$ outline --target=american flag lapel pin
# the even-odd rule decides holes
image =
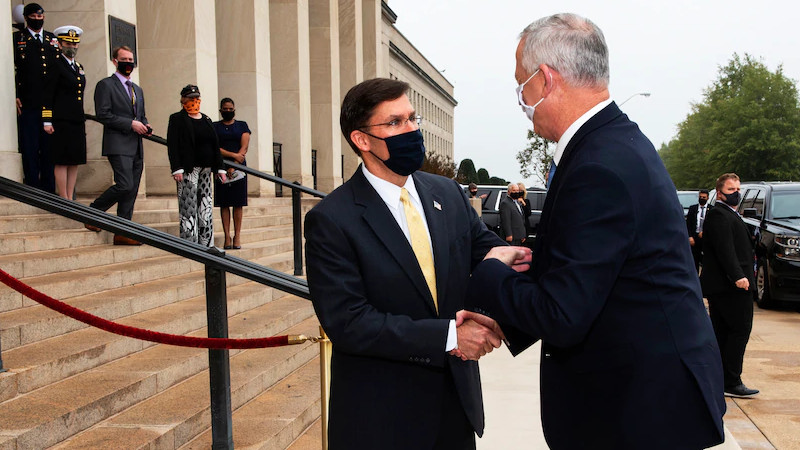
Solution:
[[[434,208],[441,211],[442,209],[441,204],[438,202],[434,200],[433,203]]]

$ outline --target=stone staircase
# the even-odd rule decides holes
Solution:
[[[3,363],[8,372],[0,374],[0,449],[57,448],[140,449],[211,448],[208,350],[159,345],[106,333],[54,312],[0,284],[0,341]],[[86,231],[82,224],[8,199],[0,199],[0,268],[46,294],[88,312],[122,324],[168,333],[206,337],[205,275],[202,265],[149,246],[111,246],[112,233]],[[318,346],[308,343],[294,346],[230,352],[234,442],[237,447],[304,450],[318,448],[320,404]],[[288,334],[318,335],[318,324],[309,301],[227,274],[229,329],[231,338],[249,338]],[[289,198],[255,198],[245,210],[241,250],[231,250],[227,253],[291,274],[293,268],[291,202]],[[133,220],[177,236],[178,232],[177,201],[173,198],[151,198],[138,200]],[[215,243],[222,247],[221,226],[217,217]]]

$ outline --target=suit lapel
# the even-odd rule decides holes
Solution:
[[[364,176],[360,164],[351,180],[353,182],[354,202],[364,207],[363,219],[390,253],[398,265],[409,278],[419,293],[426,299],[431,311],[435,313],[432,298],[418,262],[408,241],[386,205]]]
[[[422,204],[431,238],[436,277],[437,295],[439,302],[439,312],[446,311],[444,303],[446,298],[447,274],[449,270],[449,260],[448,256],[449,246],[447,235],[446,212],[442,209],[447,206],[440,195],[434,192],[429,183],[420,176],[414,173],[413,178]],[[439,204],[438,209],[433,205]]]
[[[122,95],[123,101],[127,104],[130,110],[133,115],[133,107],[130,96],[127,90],[126,86],[123,85],[115,74],[112,74],[110,77],[113,83],[111,84],[115,85],[117,92]]]

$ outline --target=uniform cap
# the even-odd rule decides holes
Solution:
[[[56,28],[53,33],[61,40],[74,43],[79,43],[83,30],[79,27],[70,25],[67,25]]]
[[[201,96],[199,89],[196,85],[189,84],[182,88],[181,93],[180,92],[181,97],[193,98],[197,98]]]
[[[43,14],[44,12],[43,8],[37,3],[30,3],[26,4],[23,11],[23,15],[26,16],[33,14]]]

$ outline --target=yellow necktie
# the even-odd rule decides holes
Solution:
[[[433,299],[435,308],[438,315],[438,306],[435,269],[431,246],[426,231],[425,225],[421,216],[415,207],[411,204],[407,190],[402,187],[400,199],[403,205],[409,231],[412,248],[425,278]]]

